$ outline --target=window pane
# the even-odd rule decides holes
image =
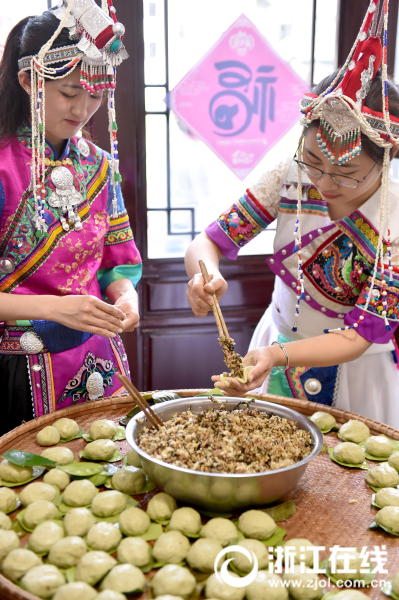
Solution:
[[[166,87],[159,87],[150,87],[145,89],[145,110],[148,112],[164,112],[166,109],[166,105],[164,101],[166,94]]]
[[[168,235],[167,224],[167,213],[162,211],[148,211],[148,258],[166,258],[183,256],[186,248],[191,240],[191,236],[187,235]]]
[[[166,116],[160,115],[148,115],[146,118],[146,158],[147,206],[150,208],[163,208],[167,206],[167,172],[166,149]]]
[[[164,0],[144,0],[143,4],[144,16],[144,32],[145,54],[145,61],[144,65],[145,73],[145,84],[156,84],[163,85],[166,81],[165,59],[164,12]]]
[[[213,45],[227,28],[243,13],[254,23],[272,46],[310,86],[312,21],[313,0],[228,0],[204,0],[200,4],[181,0],[168,0],[169,88],[173,88]],[[276,144],[242,183],[219,158],[186,126],[178,121],[174,114],[170,112],[170,208],[195,209],[195,231],[200,232],[237,199],[268,170],[295,153],[301,131],[299,122]],[[330,4],[318,1],[317,6],[315,79],[322,79],[336,68],[336,29],[338,0],[331,0]],[[166,213],[162,216],[149,215],[149,241],[152,257],[182,256],[191,240],[189,235],[169,236],[169,240],[160,241],[158,228],[163,218],[162,232],[168,231]],[[271,252],[275,233],[273,229],[260,235],[239,253],[246,254],[266,254]],[[189,224],[189,211],[172,211],[170,219],[173,233]],[[159,180],[151,185],[158,188],[149,195],[149,206],[161,206],[159,199],[165,199]],[[160,161],[164,160],[160,153],[166,143],[163,136],[154,131],[153,147]],[[154,172],[163,171],[157,165],[157,159],[154,159]],[[146,106],[155,106],[151,101],[146,97]],[[147,147],[147,156],[152,160],[151,152]],[[147,8],[145,19],[149,20]]]

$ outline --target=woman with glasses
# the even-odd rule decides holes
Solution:
[[[384,151],[362,133],[362,150],[350,160],[338,165],[339,143],[335,146],[336,158],[334,162],[322,151],[318,142],[319,121],[312,121],[306,132],[302,152],[266,174],[191,243],[186,255],[186,269],[190,278],[187,295],[194,314],[199,317],[207,316],[212,304],[211,292],[216,292],[218,299],[227,291],[227,283],[219,272],[219,260],[224,256],[235,260],[239,250],[277,218],[274,253],[266,262],[276,276],[272,302],[255,330],[245,362],[256,366],[249,376],[249,383],[241,384],[231,377],[228,387],[215,376],[216,385],[232,396],[253,390],[314,401],[360,414],[399,428],[399,386],[394,339],[395,323],[387,332],[382,318],[369,319],[367,326],[326,334],[324,330],[337,330],[355,322],[373,265],[364,249],[378,234],[380,193]],[[302,175],[302,265],[305,287],[297,324],[293,329],[297,297],[298,254],[294,249],[293,237],[297,215],[298,165]],[[399,183],[391,182],[389,196],[391,209],[392,261],[394,268],[399,267]],[[373,111],[382,112],[381,75],[378,71],[367,95],[365,105]],[[395,84],[388,82],[390,116],[399,117],[399,94]],[[212,282],[205,286],[198,267],[198,259],[203,259],[212,275]],[[327,90],[334,80],[337,72],[321,82],[313,92],[318,95]],[[389,315],[398,310],[395,305],[388,308]],[[391,152],[391,160],[398,150],[395,146]]]

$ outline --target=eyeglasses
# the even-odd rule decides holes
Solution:
[[[294,158],[294,160],[298,165],[301,170],[308,175],[315,178],[320,179],[323,174],[329,175],[334,182],[338,185],[353,189],[358,187],[361,182],[362,184],[377,164],[375,163],[367,175],[361,180],[356,179],[351,177],[341,175],[334,173],[328,173],[301,161]]]

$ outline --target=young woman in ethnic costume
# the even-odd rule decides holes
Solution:
[[[209,292],[216,291],[219,298],[227,291],[227,284],[219,272],[219,259],[223,256],[235,259],[239,249],[277,219],[274,253],[266,262],[276,276],[272,302],[255,331],[245,363],[255,365],[246,385],[229,378],[229,388],[215,376],[216,385],[229,394],[241,393],[258,388],[262,391],[332,405],[399,427],[399,379],[393,334],[399,322],[399,183],[390,181],[388,191],[389,162],[397,152],[399,138],[399,94],[395,85],[386,79],[386,46],[382,48],[380,40],[382,25],[378,25],[379,6],[372,1],[350,56],[342,69],[319,84],[312,94],[307,94],[301,103],[304,128],[295,161],[291,159],[265,175],[196,239],[189,248],[186,257],[187,271],[190,279],[187,295],[196,316],[206,316],[212,302]],[[197,267],[201,257],[213,275],[212,283],[205,286]],[[381,15],[386,42],[387,2],[381,2]]]
[[[117,22],[111,0],[100,9],[93,0],[64,0],[55,10],[24,19],[9,34],[0,68],[0,279],[0,318],[4,322],[0,346],[1,434],[34,417],[105,395],[119,395],[123,390],[114,372],[129,374],[129,366],[119,333],[133,330],[139,323],[137,295],[134,287],[140,279],[142,267],[122,198],[118,165],[114,97],[116,67],[127,55],[122,42],[123,25]],[[111,155],[76,135],[99,107],[107,93],[110,122]]]

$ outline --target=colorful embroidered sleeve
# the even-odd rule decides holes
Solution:
[[[224,256],[231,259],[236,259],[239,250],[264,230],[276,219],[278,211],[278,204],[280,200],[280,192],[290,160],[282,163],[272,170],[265,173],[259,182],[247,190],[243,196],[204,230],[209,238],[217,245]]]
[[[105,295],[106,288],[114,281],[124,278],[130,279],[135,287],[140,279],[142,272],[142,261],[138,250],[135,244],[127,213],[125,208],[119,182],[116,187],[116,194],[118,202],[118,214],[117,218],[113,218],[113,209],[112,205],[113,191],[112,187],[109,183],[108,205],[107,210],[109,217],[109,228],[105,236],[103,257],[100,269],[98,270],[97,275],[102,294]]]
[[[383,294],[381,275],[379,270],[374,286],[373,293],[367,311],[357,327],[357,332],[364,338],[373,343],[384,344],[389,342],[399,324],[399,260],[395,256],[395,243],[392,248],[393,268],[394,268],[392,281],[389,281],[389,271],[387,268],[387,260],[384,261],[386,269],[384,273],[386,284],[386,314],[389,324],[388,331],[385,326],[383,311],[384,311]],[[352,325],[357,322],[364,311],[369,294],[372,277],[372,270],[364,284],[354,309],[345,316],[345,325]],[[399,240],[397,244],[399,251]],[[388,259],[385,254],[384,259]]]

